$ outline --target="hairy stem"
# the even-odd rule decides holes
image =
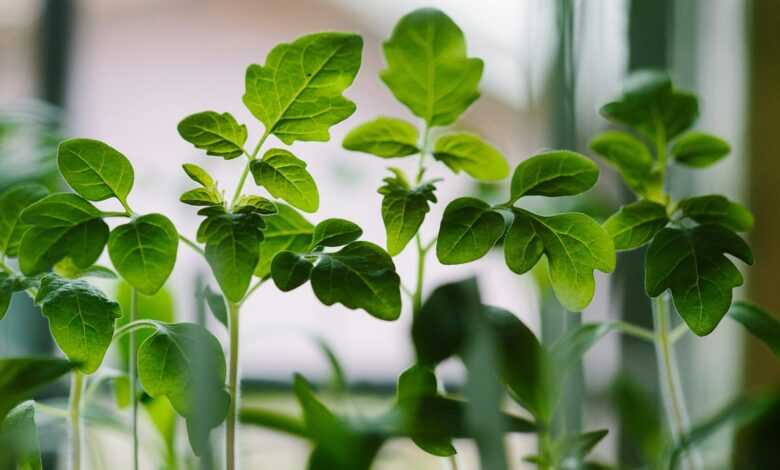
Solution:
[[[239,304],[228,302],[229,320],[229,381],[228,385],[231,398],[226,423],[226,470],[235,470],[236,466],[236,439],[237,413],[240,394],[238,375],[239,347],[239,320],[240,308]]]
[[[138,386],[137,370],[137,356],[135,330],[130,330],[129,335],[129,367],[131,410],[131,428],[133,444],[133,469],[138,470],[139,466],[138,413],[137,386]],[[130,301],[130,314],[129,319],[131,323],[137,320],[138,301],[138,290],[132,287]]]
[[[74,371],[71,376],[71,383],[69,403],[70,436],[71,450],[70,461],[71,463],[70,470],[80,470],[81,466],[81,431],[80,426],[81,418],[80,414],[81,406],[81,398],[83,387],[83,381],[84,377],[82,373],[78,371]]]

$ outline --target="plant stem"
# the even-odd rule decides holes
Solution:
[[[236,466],[236,436],[237,414],[240,393],[238,377],[239,345],[239,321],[240,305],[232,302],[228,301],[229,321],[229,346],[230,350],[229,359],[229,393],[231,398],[226,423],[226,470],[235,470]]]
[[[137,366],[137,359],[135,330],[130,330],[129,337],[129,365],[130,387],[131,411],[131,428],[133,443],[133,469],[138,470],[139,466],[139,450],[138,425],[137,374],[136,370]],[[129,319],[131,323],[137,320],[138,300],[138,290],[132,287],[130,301],[130,314]]]
[[[415,289],[412,296],[413,310],[413,315],[416,316],[422,308],[422,297],[424,278],[426,251],[422,245],[420,234],[419,233],[415,236],[418,256],[417,277]]]
[[[69,403],[69,409],[71,449],[71,470],[80,470],[81,466],[81,440],[80,419],[81,397],[83,386],[83,380],[84,376],[78,371],[73,371],[71,378],[71,383]]]
[[[634,325],[624,321],[615,321],[613,323],[619,331],[623,332],[623,333],[648,342],[655,343],[656,339],[656,336],[653,331],[639,326]]]
[[[270,134],[266,131],[258,142],[253,151],[252,154],[248,154],[248,161],[243,170],[233,196],[230,208],[234,207],[241,195],[243,187],[250,171],[252,161],[255,160],[263,144]]]
[[[179,234],[179,239],[195,251],[202,256],[206,256],[204,250],[193,241],[183,235]]]
[[[156,329],[161,326],[153,320],[142,319],[140,320],[136,320],[125,325],[116,330],[113,337],[114,342],[122,336],[138,329],[147,328],[152,328]]]

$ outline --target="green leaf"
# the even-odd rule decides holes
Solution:
[[[250,65],[246,73],[246,90],[243,101],[252,114],[263,123],[267,134],[272,134],[288,145],[296,141],[326,141],[330,138],[328,129],[350,116],[356,108],[354,103],[342,96],[342,92],[352,83],[360,66],[363,41],[359,35],[345,33],[319,33],[300,37],[292,43],[279,44],[269,53],[264,66]]]
[[[88,277],[107,279],[116,279],[118,276],[113,270],[105,266],[95,264],[86,268],[81,268],[75,265],[71,258],[64,258],[53,266],[52,271],[62,277],[68,279],[76,279]]]
[[[243,147],[247,138],[247,130],[245,125],[240,125],[231,114],[227,113],[220,114],[213,111],[205,111],[188,116],[178,124],[177,129],[182,138],[191,143],[196,147],[207,151],[207,155],[222,157],[228,160],[241,156],[244,152]]]
[[[501,214],[495,211],[486,203],[478,199],[465,197],[454,200],[445,209],[440,226],[436,249],[437,257],[442,264],[463,264],[481,258],[492,248],[505,231],[505,222]]]
[[[379,319],[386,320],[396,320],[401,311],[400,281],[391,257],[379,247],[369,242],[359,241],[350,243],[337,252],[319,254],[319,260],[311,273],[311,284],[316,296],[324,305],[331,305],[338,302],[351,309],[360,308]]]
[[[641,247],[647,243],[662,229],[666,226],[669,221],[665,207],[658,203],[646,200],[641,200],[622,207],[604,222],[603,227],[612,238],[616,250],[629,250]]]
[[[730,306],[728,313],[731,318],[743,325],[751,334],[766,344],[774,353],[780,359],[780,321],[775,316],[753,304],[743,301],[738,301]]]
[[[207,188],[215,186],[215,182],[214,180],[205,169],[197,165],[189,163],[181,165],[186,174],[194,181],[198,183]]]
[[[397,402],[403,406],[410,407],[409,402],[429,396],[437,396],[437,381],[433,370],[427,366],[415,365],[404,371],[399,377],[397,389]],[[430,454],[441,457],[446,457],[458,454],[450,438],[437,436],[426,436],[424,432],[420,433],[415,432],[416,426],[412,426],[412,439],[418,447]],[[418,409],[414,414],[420,413]]]
[[[0,468],[10,470],[42,470],[41,452],[38,432],[35,420],[35,410],[33,401],[27,401],[14,408],[0,424],[0,456],[3,460]]]
[[[600,225],[588,216],[580,213],[568,213],[545,217],[514,208],[514,220],[506,236],[504,244],[506,264],[514,273],[522,274],[530,270],[538,261],[543,253],[549,260],[550,280],[556,296],[564,307],[571,311],[581,311],[591,302],[595,289],[594,271],[611,272],[615,267],[615,252],[611,237]]]
[[[315,227],[311,246],[316,247],[320,246],[327,247],[336,247],[345,245],[358,239],[363,233],[362,229],[357,225],[350,221],[344,219],[330,218],[321,222]]]
[[[169,323],[174,321],[176,316],[174,300],[169,288],[164,287],[152,296],[141,295],[137,296],[136,320],[151,320]],[[129,335],[124,335],[113,341],[119,355],[119,367],[125,372],[129,371],[130,346]],[[124,280],[118,280],[115,297],[123,312],[129,312],[131,306],[132,286]],[[136,349],[153,333],[147,329],[140,329],[135,332]],[[130,316],[125,314],[116,321],[116,328],[118,329],[130,323]]]
[[[538,195],[555,197],[560,196],[576,195],[588,190],[596,183],[599,173],[598,167],[593,161],[578,153],[560,150],[547,152],[533,156],[519,164],[516,168],[511,181],[511,195],[510,202],[513,203],[523,196],[532,195]]]
[[[275,197],[280,198],[297,208],[307,212],[316,212],[319,207],[319,194],[315,181],[306,169],[306,163],[285,149],[271,149],[266,152],[261,160],[254,160],[251,164],[251,170],[256,184],[263,186]]]
[[[25,290],[27,287],[27,283],[25,279],[14,276],[4,272],[0,272],[0,320],[3,319],[9,307],[13,293]]]
[[[570,368],[581,360],[589,349],[610,332],[615,330],[618,325],[614,322],[606,323],[587,323],[568,331],[557,338],[550,348],[550,354],[554,369],[554,371],[559,377],[564,375]]]
[[[186,204],[196,206],[217,206],[222,205],[224,201],[221,193],[214,187],[207,188],[198,188],[187,191],[180,196],[180,201]]]
[[[269,215],[276,214],[278,210],[275,204],[269,200],[263,197],[255,195],[242,195],[237,202],[235,206],[234,211],[238,213],[256,213],[260,215]]]
[[[241,301],[249,286],[253,273],[259,262],[259,245],[263,238],[261,230],[264,225],[263,221],[259,215],[255,213],[249,214],[226,214],[209,217],[202,223],[198,230],[198,241],[206,244],[205,252],[207,260],[219,284],[222,291],[230,302],[237,302]]]
[[[264,218],[267,226],[263,232],[264,236],[259,248],[260,261],[255,270],[255,275],[264,278],[270,275],[272,261],[275,255],[282,251],[289,251],[299,253],[308,251],[311,243],[314,226],[310,223],[294,209],[284,204],[278,204],[278,213]]]
[[[699,132],[692,131],[678,138],[674,143],[671,149],[671,154],[677,162],[690,167],[701,168],[707,167],[717,162],[730,153],[731,149],[729,144],[725,141],[715,136]]]
[[[344,139],[342,144],[344,149],[368,153],[384,158],[390,158],[403,157],[416,154],[420,152],[417,146],[419,135],[417,128],[405,120],[387,117],[378,117],[351,130]]]
[[[177,229],[170,220],[161,214],[149,214],[134,219],[128,223],[117,227],[111,232],[108,242],[108,251],[113,264],[121,276],[142,293],[146,295],[153,295],[163,286],[172,271],[176,261],[179,238]]]
[[[122,315],[119,304],[110,300],[99,290],[82,280],[66,280],[54,274],[47,274],[42,278],[40,288],[35,300],[40,306],[43,314],[49,321],[50,330],[59,347],[71,361],[78,362],[80,371],[86,374],[94,373],[101,364],[104,356],[112,341],[116,319]]]
[[[133,169],[128,159],[122,154],[105,143],[96,140],[86,139],[70,139],[61,143],[58,149],[58,165],[61,173],[67,182],[78,194],[91,201],[101,201],[114,196],[124,204],[133,186],[134,178]]]
[[[430,209],[429,203],[436,203],[437,199],[434,193],[436,189],[433,181],[423,183],[412,189],[404,175],[398,168],[389,168],[395,176],[384,178],[385,184],[377,191],[383,195],[382,208],[382,216],[386,231],[388,253],[392,256],[399,254],[417,233],[424,220],[425,216]]]
[[[0,358],[0,422],[5,419],[8,412],[43,386],[50,383],[74,369],[78,364],[63,359],[55,358],[20,357]]]
[[[581,459],[588,455],[596,445],[604,439],[608,433],[607,429],[588,432],[576,435],[565,436],[562,440],[556,443],[554,452],[561,460],[574,459]]]
[[[447,15],[437,9],[423,8],[414,11],[403,17],[395,27],[390,38],[383,46],[388,67],[379,75],[398,100],[408,107],[414,114],[426,121],[429,126],[441,126],[451,124],[479,97],[478,86],[483,70],[483,63],[481,59],[467,57],[465,39],[462,31]]]
[[[20,214],[27,207],[47,195],[48,190],[41,185],[28,183],[13,186],[0,193],[0,252],[9,258],[17,256],[22,237],[31,226],[21,221]]]
[[[627,133],[616,131],[606,131],[593,138],[589,144],[590,148],[605,159],[608,163],[617,169],[628,186],[638,194],[648,196],[651,192],[652,182],[653,157],[645,144]]]
[[[462,170],[478,180],[487,181],[492,181],[504,179],[509,175],[509,166],[503,155],[494,147],[482,140],[479,136],[467,133],[456,133],[442,136],[436,141],[433,152],[434,158],[446,164],[453,172],[458,173]]]
[[[649,296],[656,297],[670,288],[676,308],[691,330],[700,337],[711,333],[731,306],[732,289],[743,284],[743,277],[735,266],[724,254],[730,254],[749,264],[753,262],[751,250],[744,240],[733,232],[719,225],[703,225],[690,229],[680,229],[666,228],[657,234],[648,248],[645,265],[645,287]]]
[[[733,202],[720,195],[704,195],[706,196],[693,197],[684,199],[679,202],[678,207],[682,211],[683,215],[701,224],[719,224],[735,231],[748,231],[753,228],[754,220],[753,216],[750,211],[739,203]]]
[[[210,310],[214,316],[223,326],[228,327],[228,313],[224,297],[220,294],[212,290],[210,286],[207,285],[203,291],[203,296]]]
[[[101,212],[90,203],[78,195],[70,193],[56,193],[41,199],[24,210],[21,215],[22,222],[32,227],[24,233],[19,250],[20,268],[27,275],[39,274],[48,270],[59,261],[69,255],[77,267],[86,268],[92,265],[99,257],[108,238],[109,228],[101,218]]]
[[[284,251],[277,254],[274,258],[271,267],[271,272],[275,285],[281,290],[285,292],[290,291],[300,286],[309,280],[313,266],[312,262],[302,255],[288,251]]]

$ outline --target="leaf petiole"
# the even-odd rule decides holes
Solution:
[[[147,328],[159,329],[162,325],[152,320],[142,319],[140,320],[136,320],[125,325],[116,330],[113,337],[113,341],[117,340],[126,334],[140,329]]]
[[[669,336],[669,340],[670,344],[674,344],[685,336],[688,331],[690,331],[689,327],[683,322],[675,327],[674,329],[670,331]]]
[[[628,323],[624,321],[614,321],[612,323],[618,331],[641,340],[646,341],[651,343],[655,343],[656,337],[654,333],[649,329]]]
[[[122,217],[132,217],[132,213],[128,211],[105,211],[101,212],[101,218]]]
[[[205,256],[205,251],[193,241],[183,235],[179,234],[179,239],[191,248],[196,252],[202,256]]]
[[[270,134],[267,130],[260,139],[254,149],[251,155],[248,155],[248,160],[243,170],[231,201],[231,208],[235,207],[241,195],[243,187],[249,174],[251,167],[251,162],[255,160],[263,144]]]

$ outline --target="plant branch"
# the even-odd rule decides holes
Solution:
[[[65,419],[69,419],[70,415],[69,410],[57,407],[52,406],[36,401],[34,403],[34,408],[38,411],[56,418]]]
[[[235,470],[236,466],[236,443],[237,413],[240,394],[238,375],[239,347],[239,323],[240,305],[226,300],[229,314],[228,324],[229,328],[229,346],[230,350],[229,359],[229,372],[228,383],[230,398],[230,402],[226,422],[226,470]]]
[[[71,446],[71,452],[70,459],[71,463],[70,470],[80,470],[81,464],[81,433],[80,424],[81,418],[80,414],[81,408],[81,396],[83,388],[83,374],[78,371],[73,371],[71,378],[71,383],[69,403],[70,436]]]
[[[181,234],[179,234],[179,239],[187,245],[197,253],[201,255],[201,256],[205,256],[205,251],[199,246],[195,242]]]
[[[243,170],[231,201],[231,210],[236,204],[240,197],[251,167],[251,162],[255,160],[263,144],[270,134],[267,130],[260,139],[254,149],[251,155],[248,155],[248,161]]]
[[[679,340],[683,338],[689,330],[687,324],[683,323],[672,329],[669,335],[669,340],[671,344],[675,344]]]
[[[120,217],[131,217],[132,215],[130,212],[126,211],[105,211],[101,212],[101,218]]]
[[[613,323],[618,331],[628,335],[654,344],[656,340],[656,336],[654,332],[646,328],[634,325],[624,321],[614,321]]]
[[[241,301],[241,305],[242,304],[247,301],[250,296],[254,294],[256,290],[260,288],[268,279],[269,278],[265,278],[263,279],[259,279],[255,284],[251,286]]]

